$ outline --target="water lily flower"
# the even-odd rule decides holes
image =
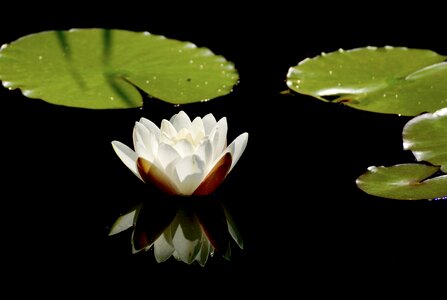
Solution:
[[[157,262],[162,262],[173,256],[177,259],[189,264],[196,261],[203,266],[210,255],[217,251],[228,259],[230,255],[230,237],[242,248],[242,240],[227,211],[219,201],[202,197],[213,193],[233,168],[246,148],[248,137],[248,133],[242,133],[227,147],[227,122],[225,117],[217,121],[211,113],[202,118],[196,117],[192,122],[185,112],[181,111],[169,120],[162,120],[160,128],[148,119],[142,118],[135,124],[133,135],[134,150],[118,141],[112,141],[113,149],[126,166],[143,182],[153,184],[169,196],[162,199],[154,198],[117,219],[110,231],[109,235],[116,234],[132,227],[132,249],[134,253],[144,250],[154,249],[154,254]],[[184,197],[189,197],[190,201],[182,201]]]
[[[227,121],[224,116],[218,122],[212,114],[207,114],[204,118],[196,117],[192,122],[184,111],[180,111],[169,120],[162,120],[160,128],[146,118],[141,118],[135,125],[133,133],[134,150],[119,141],[111,142],[116,153],[125,165],[139,178],[144,182],[153,184],[168,195],[195,196],[209,195],[215,191],[235,165],[246,148],[249,133],[242,133],[227,147]]]

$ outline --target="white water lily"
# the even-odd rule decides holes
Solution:
[[[241,133],[227,148],[227,121],[224,116],[218,122],[212,114],[207,114],[204,118],[196,117],[192,122],[184,111],[180,111],[169,120],[162,120],[160,128],[146,118],[141,118],[135,125],[133,133],[134,150],[119,141],[113,141],[112,144],[115,151],[124,164],[139,178],[146,183],[152,183],[167,194],[187,196],[192,195],[207,195],[213,193],[236,164],[246,147],[248,139],[248,133]]]

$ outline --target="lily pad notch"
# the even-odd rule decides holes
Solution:
[[[433,113],[426,113],[412,119],[404,126],[403,133],[403,146],[405,150],[410,150],[420,163],[402,164],[389,167],[369,167],[367,172],[360,176],[356,182],[358,187],[365,192],[369,194],[381,197],[402,200],[446,199],[447,193],[447,108],[443,108]]]
[[[432,112],[447,106],[447,56],[441,55],[430,50],[388,46],[386,47],[368,47],[345,50],[341,49],[337,51],[302,60],[299,64],[289,69],[286,78],[289,89],[301,94],[308,95],[323,101],[341,103],[356,109],[369,111],[373,112],[414,116],[427,112]]]
[[[366,193],[380,197],[403,200],[444,199],[447,195],[447,110],[447,57],[430,50],[388,46],[382,48],[368,47],[337,51],[302,60],[298,65],[290,68],[287,74],[287,84],[290,90],[327,102],[341,103],[356,109],[379,113],[394,114],[409,116],[417,116],[408,122],[403,129],[403,149],[411,151],[420,163],[399,164],[391,167],[379,166],[372,166],[356,180],[357,186]]]
[[[92,28],[94,29],[74,29],[67,31],[47,31],[28,35],[2,47],[0,51],[0,79],[5,87],[12,89],[20,89],[26,97],[40,99],[53,104],[94,109],[140,108],[144,104],[140,90],[152,97],[174,104],[184,104],[210,100],[230,93],[240,79],[233,63],[205,48],[199,48],[192,43],[169,39],[159,35],[153,35],[147,32],[133,32],[124,30]]]

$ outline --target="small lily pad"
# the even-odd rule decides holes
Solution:
[[[429,50],[402,48],[388,47],[379,48],[373,47],[359,48],[345,51],[340,50],[301,61],[297,66],[290,68],[287,77],[287,84],[290,89],[299,93],[309,95],[324,101],[340,102],[357,109],[383,113],[389,113],[413,116],[425,112],[433,112],[447,105],[447,65],[444,61],[447,57]]]
[[[382,166],[378,167],[373,166],[368,168],[367,172],[359,177],[356,182],[358,187],[365,192],[369,194],[381,197],[402,200],[412,200],[433,199],[447,195],[447,175],[429,178],[439,170],[439,167],[420,164],[402,164],[394,166],[386,167]]]
[[[141,107],[143,103],[139,89],[153,97],[175,104],[183,104],[207,100],[230,93],[239,78],[233,64],[221,56],[216,55],[206,48],[198,48],[193,43],[179,41],[143,32],[134,32],[123,30],[93,29],[74,29],[69,31],[49,31],[28,35],[2,47],[0,51],[0,79],[5,87],[12,89],[20,89],[25,96],[44,100],[53,104],[96,109]]]
[[[414,118],[406,124],[403,130],[403,141],[404,149],[412,151],[418,161],[426,161],[432,164],[441,166],[441,170],[447,174],[447,107],[433,113],[427,113]]]

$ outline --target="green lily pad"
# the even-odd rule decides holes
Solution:
[[[414,118],[406,124],[403,130],[403,141],[404,149],[412,151],[418,161],[426,161],[432,164],[441,166],[441,170],[447,174],[447,107],[433,113],[427,113]]]
[[[443,62],[447,57],[429,50],[388,47],[381,48],[371,47],[353,49],[347,51],[341,50],[301,61],[297,66],[290,68],[287,77],[287,84],[290,89],[299,93],[309,95],[324,101],[340,102],[357,109],[383,113],[389,113],[413,116],[425,112],[432,112],[447,106],[447,64]]]
[[[221,56],[214,55],[208,48],[198,48],[192,43],[179,41],[143,32],[134,32],[122,30],[94,29],[75,29],[68,31],[49,31],[28,35],[2,47],[0,51],[0,79],[5,87],[12,89],[20,88],[24,95],[30,98],[38,98],[54,104],[95,109],[142,107],[142,97],[138,88],[153,97],[175,104],[183,104],[207,100],[230,93],[238,80],[238,75],[232,63],[227,61]]]
[[[432,199],[442,197],[447,195],[447,175],[429,178],[439,170],[438,167],[419,164],[401,164],[389,167],[369,167],[367,172],[359,177],[356,182],[358,187],[365,192],[369,194],[381,197],[402,200],[413,200]]]

